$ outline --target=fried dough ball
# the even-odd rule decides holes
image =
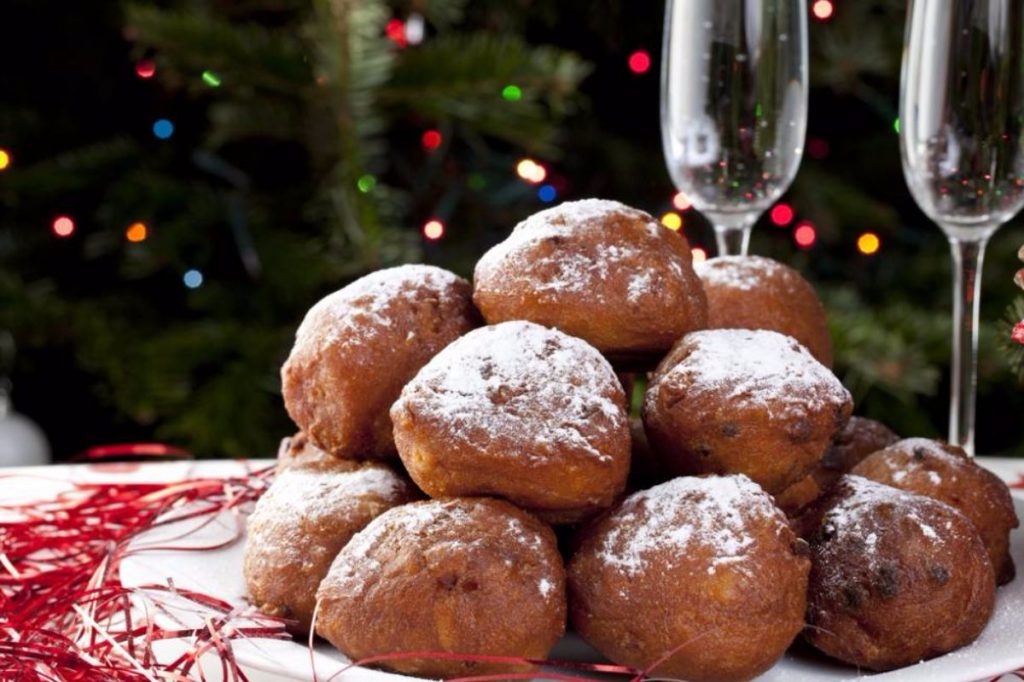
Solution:
[[[852,469],[852,473],[910,492],[934,498],[957,508],[972,522],[986,546],[996,575],[997,583],[1001,585],[1011,581],[1015,574],[1015,567],[1009,552],[1009,534],[1019,525],[1009,488],[1000,478],[980,466],[960,448],[941,441],[917,438],[900,441],[869,456]]]
[[[643,415],[648,441],[667,467],[674,474],[743,473],[775,495],[807,475],[820,460],[834,434],[847,423],[852,407],[851,396],[836,377],[792,338],[766,330],[710,330],[691,333],[681,339],[657,369],[645,396]]]
[[[750,679],[772,666],[803,628],[809,563],[806,544],[793,534],[784,515],[775,507],[770,496],[745,476],[681,477],[633,495],[584,529],[568,568],[571,624],[588,642],[613,661],[643,669],[672,653],[649,673],[655,677],[681,678],[693,682],[724,682]]]
[[[300,633],[308,632],[314,608],[317,587],[337,554],[350,538],[387,509],[419,497],[414,487],[385,464],[336,460],[330,469],[322,463],[313,469],[291,468],[279,472],[275,480],[257,503],[249,519],[243,570],[249,597],[261,612],[294,619],[299,623],[291,629]]]
[[[522,507],[552,515],[554,520],[566,523],[609,505],[625,486],[630,456],[630,439],[624,391],[609,363],[584,341],[530,322],[518,321],[480,328],[459,339],[435,357],[406,386],[391,411],[399,454],[413,480],[432,497],[491,495],[505,498]]]
[[[794,269],[774,260],[758,256],[719,256],[695,265],[695,270],[702,281],[708,300],[708,329],[767,329],[791,336],[801,343],[825,366],[832,367],[832,346],[825,310],[814,288]]]
[[[288,414],[316,446],[338,458],[387,458],[396,454],[388,410],[405,384],[434,354],[478,324],[478,315],[472,305],[470,283],[443,269],[425,265],[408,265],[374,272],[325,297],[310,309],[297,332],[294,346],[281,371],[283,397]]]
[[[293,436],[282,439],[279,447],[276,464],[276,473],[280,473],[288,469],[319,470],[336,471],[347,470],[338,464],[346,461],[332,456],[314,445],[304,433],[300,431]],[[354,460],[347,460],[353,464],[355,464]]]
[[[474,277],[474,301],[490,324],[521,318],[558,329],[589,342],[613,361],[626,367],[652,367],[682,334],[706,327],[707,309],[705,293],[693,269],[691,251],[685,237],[659,224],[651,215],[614,201],[590,199],[570,202],[536,213],[519,224],[505,241],[490,249],[477,264]]]
[[[564,569],[552,530],[528,514],[503,501],[485,498],[455,498],[416,503],[392,509],[373,521],[340,552],[320,586],[317,631],[352,660],[400,652],[432,652],[544,658],[564,632],[566,605]],[[401,673],[437,678],[530,671],[530,667],[434,658],[384,660],[376,665]]]
[[[848,472],[865,457],[898,441],[899,437],[881,422],[857,416],[852,416],[846,426],[837,433],[821,460],[814,468],[808,476],[795,483],[776,496],[776,503],[790,516],[795,515],[830,489],[835,482],[844,474]]]
[[[982,632],[994,608],[995,579],[985,546],[970,521],[955,508],[928,497],[908,493],[854,475],[844,476],[823,502],[823,511],[812,535],[812,566],[808,596],[808,641],[823,652],[847,663],[872,670],[889,670],[952,651],[973,641]]]

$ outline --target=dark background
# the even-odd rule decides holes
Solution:
[[[73,3],[8,0],[1,11],[5,37],[0,43],[0,147],[11,153],[12,165],[0,174],[0,328],[13,338],[18,352],[0,357],[0,375],[11,378],[15,407],[43,426],[59,459],[98,443],[157,439],[188,447],[200,456],[267,456],[291,429],[281,404],[276,373],[303,312],[321,296],[374,268],[407,261],[433,262],[468,276],[476,257],[522,218],[547,205],[515,172],[516,161],[527,156],[544,164],[560,200],[594,196],[615,198],[660,215],[672,209],[673,188],[664,168],[658,123],[658,80],[662,3],[551,1],[329,2],[250,0],[245,2]],[[908,196],[900,167],[896,117],[904,2],[837,0],[830,21],[811,20],[812,82],[809,141],[799,177],[785,200],[818,230],[815,246],[803,251],[793,241],[793,226],[776,227],[765,217],[755,230],[752,251],[790,263],[817,285],[830,312],[839,374],[855,394],[860,413],[881,418],[904,435],[944,434],[948,394],[950,286],[948,246]],[[1019,348],[1008,341],[1012,322],[1024,316],[1012,279],[1024,234],[1017,219],[993,239],[985,272],[979,415],[979,453],[1024,455]],[[401,47],[386,37],[387,21],[425,15],[428,35],[421,45]],[[713,251],[710,229],[691,209],[682,213],[690,242]],[[879,234],[883,247],[873,257],[858,253],[855,240],[865,230]],[[637,49],[650,51],[654,66],[645,74],[632,73],[626,60]],[[58,214],[75,218],[75,234],[58,239],[50,227]],[[446,236],[432,243],[419,230],[435,216],[445,222]],[[151,128],[158,117],[172,120],[176,130],[169,140],[156,139]],[[150,229],[144,243],[127,242],[124,230],[139,220]],[[420,135],[435,128],[444,136],[439,150],[424,149]],[[499,95],[508,82],[522,85],[523,100],[510,102]],[[181,278],[193,267],[204,275],[203,286],[189,290]],[[356,181],[369,173],[378,181],[372,192],[359,192]],[[154,61],[154,78],[137,76],[138,60]],[[217,74],[218,88],[203,83],[204,70]]]

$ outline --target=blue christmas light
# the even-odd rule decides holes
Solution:
[[[548,203],[553,202],[557,195],[557,192],[554,186],[549,184],[545,184],[538,189],[538,198],[543,202]]]
[[[185,286],[191,289],[195,289],[199,287],[203,284],[204,278],[201,272],[196,269],[192,269],[184,273],[183,279]]]
[[[160,139],[168,139],[174,134],[174,125],[169,119],[159,119],[153,123],[153,132],[156,137]]]

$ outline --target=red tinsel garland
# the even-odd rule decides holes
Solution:
[[[153,528],[190,519],[213,518],[223,511],[234,511],[260,497],[273,470],[269,468],[243,478],[194,480],[170,484],[80,484],[49,502],[0,507],[17,518],[0,526],[0,678],[7,680],[66,680],[97,681],[188,680],[193,672],[205,679],[197,662],[210,649],[220,656],[222,679],[246,680],[234,658],[230,641],[240,638],[289,638],[282,620],[239,610],[223,600],[161,584],[129,589],[121,585],[117,572],[132,539]],[[169,602],[186,603],[205,614],[205,627],[160,627],[155,615],[173,616]],[[158,641],[185,637],[192,646],[174,661],[159,663],[152,647]],[[204,550],[212,547],[176,546],[177,550]]]

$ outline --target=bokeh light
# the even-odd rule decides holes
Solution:
[[[190,289],[195,289],[201,287],[204,281],[204,277],[200,270],[195,269],[191,269],[183,274],[183,282],[186,287]]]
[[[0,171],[6,170],[10,166],[12,162],[12,158],[10,154],[7,150],[0,148]]]
[[[901,125],[900,120],[898,117],[894,119],[892,126],[895,133],[900,134],[901,130]]]
[[[438,149],[441,145],[443,141],[443,136],[438,130],[432,129],[424,132],[421,139],[421,143],[424,149],[431,151]]]
[[[504,87],[502,91],[502,97],[508,101],[519,101],[522,97],[522,91],[520,87],[513,84],[509,84]]]
[[[791,206],[785,203],[779,203],[772,208],[769,215],[770,219],[776,226],[783,227],[788,226],[793,220],[795,216],[795,212]]]
[[[58,237],[64,238],[69,237],[75,232],[75,224],[72,218],[66,215],[60,215],[55,218],[51,225],[53,233]]]
[[[214,72],[209,70],[207,70],[202,73],[202,79],[204,83],[210,87],[214,87],[215,88],[220,86],[222,82],[220,77]]]
[[[812,12],[815,17],[816,18],[822,21],[828,21],[833,15],[835,10],[832,0],[816,0],[812,6]]]
[[[830,145],[826,139],[814,137],[816,138],[810,138],[807,142],[806,149],[809,155],[814,159],[821,160],[827,157],[830,151]]]
[[[529,158],[524,158],[517,163],[516,168],[517,175],[522,179],[532,184],[539,184],[545,180],[547,176],[547,169],[542,165]]]
[[[677,192],[673,197],[672,203],[675,208],[680,211],[686,211],[692,207],[692,203],[685,194],[681,192]]]
[[[155,136],[160,139],[165,140],[170,138],[174,132],[174,125],[169,119],[159,119],[154,122],[152,129]]]
[[[393,18],[386,23],[385,31],[387,38],[400,47],[406,47],[408,43],[405,28],[405,23],[399,19]]]
[[[148,236],[148,228],[143,222],[135,222],[126,229],[125,236],[129,242],[136,243],[142,242],[146,240]]]
[[[857,240],[857,248],[859,252],[865,255],[874,255],[880,250],[881,242],[877,234],[870,232],[865,232],[860,235]]]
[[[538,189],[538,197],[542,202],[549,203],[555,200],[557,196],[557,190],[552,184],[545,184]]]
[[[677,212],[666,212],[661,218],[662,225],[674,231],[677,231],[681,229],[683,225],[683,219]]]
[[[812,223],[808,221],[802,221],[796,227],[793,234],[794,239],[797,245],[802,249],[806,250],[811,248],[815,243],[817,239],[816,229]]]
[[[376,187],[377,181],[375,176],[371,174],[365,174],[360,176],[356,182],[358,190],[363,193],[369,193]]]
[[[422,229],[423,234],[426,239],[433,241],[439,240],[444,236],[445,228],[443,222],[436,218],[430,220],[425,223]]]
[[[649,53],[645,50],[637,50],[630,55],[628,59],[628,65],[630,70],[634,73],[640,75],[648,72],[651,67],[652,61]]]
[[[137,62],[135,66],[135,72],[138,77],[144,79],[152,78],[155,74],[156,68],[155,62],[150,59],[142,59]]]
[[[693,264],[697,264],[705,262],[707,259],[707,252],[703,248],[695,247],[691,249]]]

